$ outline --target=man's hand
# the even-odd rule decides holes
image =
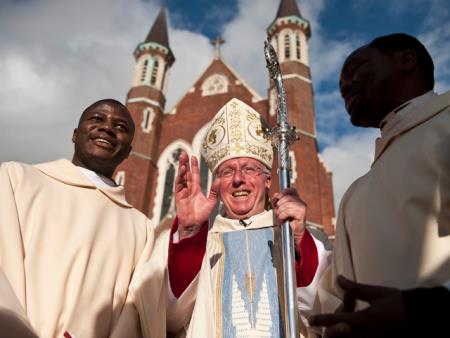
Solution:
[[[288,188],[281,192],[277,193],[273,195],[272,202],[273,207],[276,215],[280,224],[284,223],[285,221],[289,221],[291,226],[294,238],[294,242],[297,249],[298,249],[298,245],[303,235],[305,229],[306,209],[306,203],[301,200],[295,188]]]
[[[308,319],[311,326],[324,326],[326,329],[324,338],[352,338],[405,337],[407,333],[406,320],[401,291],[397,289],[361,284],[353,282],[339,275],[338,282],[345,293],[345,303],[354,305],[356,299],[366,301],[371,305],[367,308],[360,311],[352,312],[348,305],[341,309],[334,314],[327,314],[314,316]]]
[[[179,161],[178,174],[175,181],[175,193],[176,207],[178,219],[178,230],[181,239],[195,235],[208,220],[217,202],[220,183],[220,179],[216,179],[212,184],[208,198],[202,193],[200,183],[200,174],[197,157],[193,156],[192,157],[190,166],[188,154],[184,151],[180,154]]]

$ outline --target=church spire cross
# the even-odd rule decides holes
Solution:
[[[220,59],[221,57],[220,51],[221,45],[225,43],[225,40],[218,36],[216,39],[211,41],[211,43],[214,47],[215,51],[215,59]]]

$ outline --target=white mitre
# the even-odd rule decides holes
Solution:
[[[270,169],[272,168],[273,154],[272,146],[266,135],[268,125],[262,118],[259,113],[249,106],[236,98],[233,98],[219,110],[211,122],[202,145],[202,154],[210,170],[214,175],[217,168],[225,161],[233,158],[242,157],[249,157],[260,161]]]

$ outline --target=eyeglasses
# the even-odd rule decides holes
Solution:
[[[217,174],[217,176],[223,179],[231,179],[235,175],[237,171],[240,171],[243,176],[248,177],[255,177],[260,175],[265,171],[262,168],[253,166],[245,166],[240,169],[234,168],[226,168]]]

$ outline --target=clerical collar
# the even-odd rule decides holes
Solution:
[[[245,227],[249,226],[250,224],[251,226],[252,221],[241,219],[240,221],[239,219],[239,224]]]
[[[265,210],[260,213],[254,215],[246,219],[240,219],[238,220],[239,224],[245,227],[247,227],[252,224],[253,221],[255,217],[258,217],[268,211],[266,210]]]
[[[117,184],[111,179],[106,177],[86,168],[77,166],[84,175],[98,188],[113,187],[117,187]]]
[[[380,128],[381,136],[383,137],[390,133],[405,116],[418,107],[422,106],[426,102],[430,100],[437,95],[432,90],[424,94],[414,98],[404,103],[397,107],[384,117],[380,124]]]

